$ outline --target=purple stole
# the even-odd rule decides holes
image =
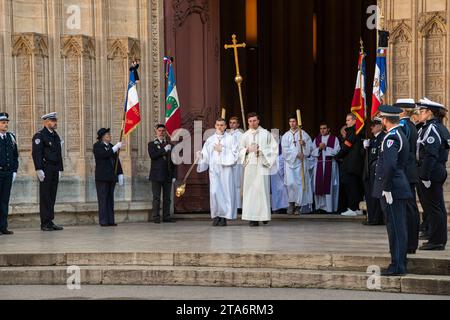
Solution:
[[[316,179],[315,184],[316,188],[315,192],[317,196],[322,196],[331,194],[331,189],[332,167],[332,161],[333,157],[327,156],[325,160],[325,173],[322,166],[324,161],[322,155],[322,151],[320,151],[318,161],[316,173]],[[334,148],[335,146],[336,136],[330,135],[328,140],[327,147]],[[322,142],[322,136],[316,137],[315,144],[317,148],[318,148]]]

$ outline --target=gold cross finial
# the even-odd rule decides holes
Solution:
[[[238,44],[237,37],[234,33],[232,36],[232,44],[226,45],[224,46],[226,50],[230,49],[234,49],[234,53],[236,70],[236,74],[235,81],[238,87],[238,91],[240,100],[242,116],[242,119],[245,132],[247,129],[245,114],[245,110],[243,100],[242,88],[243,78],[240,73],[239,62],[238,49],[241,48],[246,48],[246,43]]]
[[[236,78],[235,80],[238,84],[239,82],[242,83],[243,81],[243,79],[240,73],[239,62],[238,49],[241,48],[246,48],[246,43],[238,44],[237,37],[234,33],[232,36],[232,44],[227,45],[226,43],[225,48],[226,50],[230,49],[234,49],[235,62],[236,68]]]

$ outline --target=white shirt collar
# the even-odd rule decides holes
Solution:
[[[376,138],[381,134],[381,130],[380,132],[377,133],[373,136]]]

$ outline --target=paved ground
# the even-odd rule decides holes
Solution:
[[[0,299],[5,300],[17,299],[32,300],[69,300],[76,299],[99,300],[112,299],[127,300],[131,299],[136,300],[228,300],[236,301],[249,300],[261,300],[265,301],[270,300],[450,300],[450,297],[436,296],[412,295],[354,291],[332,290],[290,289],[265,289],[231,288],[191,287],[134,286],[84,286],[79,290],[69,290],[63,286],[0,286]]]
[[[246,224],[239,222],[233,224],[226,228],[214,228],[207,222],[184,221],[173,224],[166,224],[156,225],[151,223],[135,224],[123,224],[116,228],[103,228],[96,226],[69,227],[61,232],[44,233],[35,229],[20,229],[12,236],[0,236],[0,253],[40,253],[95,252],[217,252],[237,253],[242,252],[326,253],[379,254],[388,254],[387,234],[385,227],[364,227],[360,223],[346,222],[312,221],[301,221],[276,221],[267,226],[256,228],[249,228]],[[450,249],[444,252],[420,252],[417,257],[441,257],[450,258]]]

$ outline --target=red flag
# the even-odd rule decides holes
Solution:
[[[351,112],[355,115],[357,119],[356,128],[356,133],[359,134],[365,126],[366,112],[366,103],[365,80],[365,55],[364,50],[361,50],[359,57],[358,66],[358,72],[353,100],[352,101],[352,105]]]

